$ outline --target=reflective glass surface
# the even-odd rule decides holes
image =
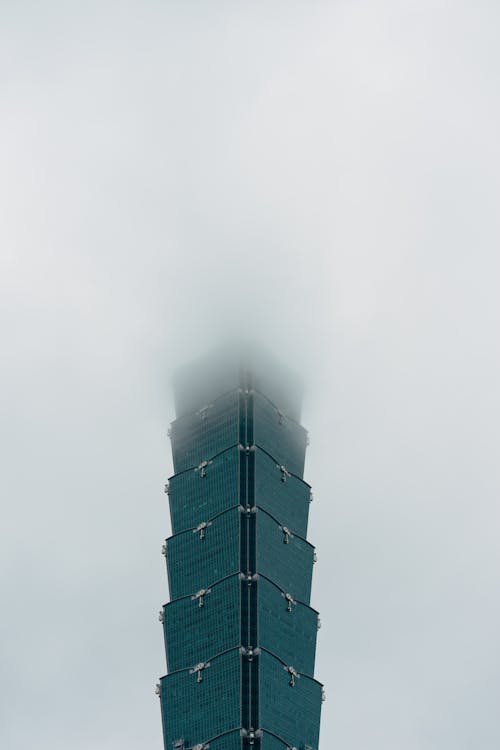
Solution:
[[[301,479],[303,475],[307,435],[306,429],[282,412],[263,395],[256,393],[254,397],[254,442],[270,454],[278,464],[283,464],[291,473],[295,474]]]
[[[198,466],[201,461],[209,459],[228,447],[238,443],[239,409],[239,394],[237,390],[219,398],[203,407],[195,413],[184,416],[172,423],[171,430],[172,453],[174,462],[175,473]]]
[[[208,520],[223,510],[237,504],[239,500],[239,449],[235,447],[217,456],[205,469],[205,476],[202,476],[202,469],[197,470],[191,469],[170,478],[169,483],[169,502],[173,533],[197,526],[200,522]]]
[[[261,576],[257,584],[258,596],[257,600],[258,616],[258,636],[260,645],[277,655],[287,663],[294,664],[298,671],[311,675],[314,673],[314,667],[318,616],[316,611],[299,602],[291,602],[286,600],[283,592],[272,583]]]
[[[173,672],[161,679],[161,701],[165,731],[165,747],[171,750],[174,740],[183,737],[188,741],[187,747],[203,742],[227,730],[241,725],[240,709],[241,699],[241,657],[237,649],[211,660],[210,665],[201,671],[202,679],[198,681],[198,673],[192,673],[188,670]]]
[[[285,543],[286,534],[277,522],[264,511],[259,510],[256,515],[256,548],[257,572],[265,575],[278,585],[282,590],[291,594],[295,598],[309,605],[310,599],[314,548],[306,541],[298,536],[292,535],[287,538],[289,542]]]
[[[175,600],[164,607],[164,626],[167,661],[167,667],[169,671],[185,668],[209,659],[216,654],[239,645],[240,641],[240,576],[236,574],[212,586],[209,592],[202,597],[194,598],[190,596]]]
[[[282,482],[282,475],[279,464],[258,448],[255,452],[255,504],[267,510],[289,528],[301,536],[306,537],[310,500],[311,489],[309,485],[293,476],[287,477]]]
[[[206,589],[224,577],[239,571],[240,554],[239,543],[240,513],[238,506],[216,517],[211,524],[204,532],[204,538],[201,538],[201,532],[190,530],[177,534],[166,541],[166,555],[170,593],[171,599],[194,594],[201,589]]]
[[[292,745],[302,749],[306,743],[316,750],[318,747],[322,689],[320,684],[311,678],[303,676],[296,677],[294,686],[290,686],[290,675],[282,662],[267,653],[263,652],[260,658],[260,690],[261,724],[262,728],[269,730],[284,738]]]

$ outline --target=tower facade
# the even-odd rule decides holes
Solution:
[[[174,385],[177,417],[170,429],[175,474],[167,482],[172,532],[162,549],[166,557],[170,599],[160,613],[164,631],[168,673],[157,686],[161,704],[165,750],[244,750],[318,750],[322,686],[314,677],[318,613],[309,605],[315,549],[306,539],[311,488],[303,479],[307,433],[300,423],[300,388],[295,379],[263,354],[242,363],[241,357],[213,357],[179,373]]]

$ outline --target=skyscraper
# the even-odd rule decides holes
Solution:
[[[299,424],[301,389],[296,379],[267,355],[246,353],[245,357],[215,355],[179,373],[174,386],[177,417],[170,429],[175,474],[167,482],[173,536],[162,547],[167,561],[170,601],[159,614],[164,630],[168,673],[159,682],[165,750],[241,750],[248,747],[257,750],[318,750],[322,685],[314,679],[316,637],[320,619],[309,603],[315,550],[306,539],[311,488],[303,479],[307,431]]]

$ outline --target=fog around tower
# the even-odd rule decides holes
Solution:
[[[153,686],[166,667],[157,612],[169,596],[160,545],[170,532],[164,484],[172,469],[167,429],[175,414],[170,381],[176,369],[230,340],[258,340],[306,382],[302,421],[310,433],[305,476],[314,489],[309,535],[318,552],[311,603],[321,614],[316,674],[326,687],[319,748],[346,750],[498,750],[500,689],[499,512],[499,248],[500,8],[493,2],[259,2],[50,2],[4,1],[0,10],[0,52],[3,84],[0,111],[2,382],[0,445],[3,458],[0,563],[3,611],[0,621],[0,746],[9,750],[133,750],[162,747],[160,710]]]

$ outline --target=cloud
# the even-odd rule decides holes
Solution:
[[[57,4],[7,3],[0,47],[7,79],[0,111],[2,292],[3,373],[1,447],[5,462],[1,562],[5,614],[1,626],[3,687],[2,747],[112,748],[161,747],[160,714],[152,689],[165,660],[156,612],[167,596],[160,544],[169,531],[163,483],[171,468],[166,430],[174,414],[168,379],[174,368],[235,334],[260,339],[307,380],[304,422],[312,434],[305,475],[315,488],[310,535],[318,550],[313,603],[323,614],[316,671],[329,696],[323,712],[321,747],[360,748],[497,748],[499,606],[496,581],[498,524],[498,219],[498,9],[491,4],[403,3],[193,3]]]

